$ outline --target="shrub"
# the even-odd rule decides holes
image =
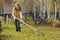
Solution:
[[[53,22],[53,27],[60,27],[60,21],[56,19],[54,19]]]

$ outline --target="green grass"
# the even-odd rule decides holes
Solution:
[[[36,25],[33,27],[44,33],[44,37],[43,35],[39,36],[37,36],[33,30],[29,29],[26,25],[22,24],[21,25],[21,32],[16,32],[15,29],[15,25],[13,24],[3,24],[2,29],[2,31],[0,35],[1,35],[0,38],[1,36],[1,40],[60,40],[60,28],[54,28],[51,26],[47,25],[43,25],[41,24],[40,26],[36,26]]]

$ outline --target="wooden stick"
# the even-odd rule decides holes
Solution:
[[[35,31],[37,30],[35,28],[31,28],[33,27],[29,25],[22,20],[19,19],[19,18],[15,18],[18,20],[29,27],[31,29]]]

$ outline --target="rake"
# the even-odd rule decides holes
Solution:
[[[17,19],[21,22],[26,25],[31,29],[35,31],[34,32],[37,34],[35,35],[39,35],[37,36],[44,34],[38,30],[34,28],[28,24],[24,22],[24,21],[17,18],[15,19]]]

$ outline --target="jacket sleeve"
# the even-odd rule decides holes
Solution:
[[[20,12],[20,17],[22,20],[22,12]]]
[[[14,7],[12,11],[12,16],[13,16],[15,20],[16,18],[14,14]]]

